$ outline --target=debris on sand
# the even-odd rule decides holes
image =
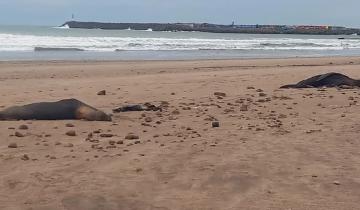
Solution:
[[[145,103],[143,104],[138,104],[130,105],[126,105],[116,109],[113,109],[114,114],[115,113],[124,112],[141,111],[162,111],[163,106],[164,108],[163,102],[161,105],[157,106],[150,103]]]

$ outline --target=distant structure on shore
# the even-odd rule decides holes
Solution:
[[[199,32],[222,33],[242,33],[265,34],[298,34],[321,35],[347,35],[360,34],[360,29],[335,26],[324,26],[302,25],[291,26],[287,25],[235,25],[234,22],[230,25],[224,25],[204,23],[112,23],[90,22],[69,21],[61,25],[71,28],[92,29],[115,30],[135,30],[168,31],[174,32],[181,31],[195,31]]]

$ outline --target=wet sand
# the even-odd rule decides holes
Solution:
[[[296,82],[316,74],[335,71],[346,74],[354,78],[360,78],[360,57],[335,57],[327,58],[174,61],[106,61],[0,62],[0,105],[2,109],[10,106],[42,101],[55,101],[67,98],[76,98],[108,113],[123,105],[149,102],[158,105],[166,105],[162,111],[115,113],[111,122],[63,121],[0,121],[0,209],[11,210],[19,209],[50,210],[58,209],[75,210],[84,209],[88,210],[147,209],[161,210],[206,209],[219,210],[252,209],[256,210],[271,209],[358,209],[360,197],[360,133],[359,89],[320,89],[278,90],[280,86]],[[218,121],[220,126],[216,128],[211,127],[213,121]],[[124,138],[131,133],[139,139]],[[106,95],[96,95],[100,90],[106,90]],[[69,131],[75,131],[76,136],[65,135]]]

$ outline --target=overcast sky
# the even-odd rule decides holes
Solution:
[[[130,22],[205,22],[229,24],[234,21],[238,24],[306,24],[329,25],[338,25],[360,27],[360,0],[0,0],[0,24],[33,25],[59,25],[71,18],[73,12],[76,20],[87,21]]]

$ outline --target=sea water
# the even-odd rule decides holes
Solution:
[[[0,60],[165,60],[188,59],[213,59],[246,58],[301,57],[326,56],[355,56],[360,55],[360,39],[356,36],[297,35],[269,34],[240,34],[189,32],[156,32],[151,30],[141,31],[128,30],[72,29],[65,27],[41,26],[0,26]]]

